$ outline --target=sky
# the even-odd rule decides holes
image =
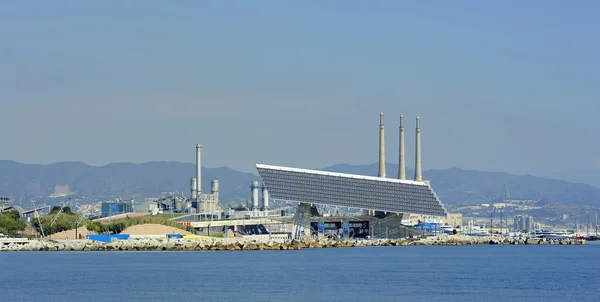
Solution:
[[[378,160],[378,113],[385,112],[387,161],[397,163],[399,114],[405,114],[407,167],[414,166],[414,117],[421,117],[423,169],[460,168],[536,175],[571,170],[600,170],[600,141],[596,131],[600,129],[599,56],[600,3],[596,1],[470,1],[211,1],[38,1],[35,5],[22,1],[3,1],[0,8],[0,159],[43,164],[61,161],[80,161],[93,165],[121,162],[174,161],[193,162],[196,142],[203,145],[203,166],[211,167],[227,166],[252,173],[256,163],[317,169],[339,163],[370,164]]]

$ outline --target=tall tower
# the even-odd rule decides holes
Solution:
[[[400,119],[399,138],[399,165],[398,178],[401,179],[406,179],[405,158],[405,154],[404,133],[404,120],[403,115],[400,115]]]
[[[262,188],[262,200],[263,200],[262,204],[262,208],[261,210],[266,212],[269,208],[269,197],[267,188],[263,185]]]
[[[415,153],[415,181],[422,181],[421,160],[421,150],[420,129],[420,119],[417,115],[416,120],[416,126]]]
[[[197,189],[196,184],[197,186],[196,179],[197,178],[191,178],[190,183],[190,191],[191,193],[190,200],[195,201],[197,198]]]
[[[381,177],[385,178],[386,177],[385,156],[385,152],[384,131],[384,114],[380,113],[379,137],[379,171],[378,176]]]
[[[251,184],[251,199],[252,209],[253,211],[257,211],[260,209],[259,206],[259,188],[258,181],[252,181]]]
[[[197,197],[199,198],[202,191],[201,188],[201,145],[197,143],[196,148],[196,183]]]

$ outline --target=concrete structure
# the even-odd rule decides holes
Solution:
[[[251,210],[256,211],[257,211],[260,209],[259,204],[259,186],[258,181],[252,181],[251,186]]]
[[[534,224],[533,217],[529,215],[516,215],[514,218],[514,229],[517,231],[523,231],[530,232],[534,230]]]
[[[266,212],[264,211],[268,211],[269,207],[269,197],[267,188],[263,185],[262,188],[262,206],[261,211]]]
[[[196,148],[196,185],[197,195],[198,195],[202,192],[201,187],[201,145],[197,143]]]
[[[417,115],[416,120],[416,127],[415,148],[415,175],[414,180],[417,181],[423,181],[422,177],[421,162],[421,147],[420,126],[420,119]]]
[[[257,170],[269,192],[271,198],[285,201],[336,206],[379,211],[385,214],[394,213],[411,213],[445,217],[447,213],[434,191],[426,183],[407,180],[392,179],[304,169],[257,164]]]
[[[190,196],[191,200],[196,200],[197,198],[197,179],[195,178],[191,178],[190,181]]]
[[[211,183],[211,194],[212,194],[214,199],[217,201],[219,200],[219,181],[217,180],[212,180]]]
[[[202,193],[201,178],[201,145],[197,143],[196,148],[196,175],[195,182],[196,196],[192,193],[190,197],[191,207],[195,212],[204,214],[204,215],[213,217],[214,216],[219,216],[221,212],[221,209],[219,205],[219,184],[218,180],[211,180],[211,193],[208,194]],[[184,212],[188,209],[183,209]]]
[[[384,128],[384,114],[380,113],[379,135],[379,169],[378,176],[384,178],[386,177],[385,154]]]
[[[404,119],[403,115],[400,115],[399,139],[399,165],[398,178],[403,180],[406,179],[405,155],[404,131]]]

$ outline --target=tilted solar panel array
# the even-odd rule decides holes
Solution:
[[[446,216],[447,212],[436,195],[428,186],[368,179],[353,178],[333,175],[324,175],[320,173],[315,173],[295,171],[273,168],[257,167],[258,172],[269,192],[270,198],[275,199],[320,204],[357,208],[399,213],[407,213],[437,216]]]

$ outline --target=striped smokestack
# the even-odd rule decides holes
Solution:
[[[400,115],[400,119],[399,138],[399,165],[398,178],[401,179],[406,179],[405,158],[405,154],[404,133],[404,122],[403,115]]]
[[[384,114],[380,112],[379,138],[379,172],[378,176],[384,178],[386,177],[385,156],[385,152],[384,131]]]
[[[417,115],[416,120],[416,128],[415,149],[415,181],[422,181],[421,160],[421,150],[420,129],[420,119]]]

